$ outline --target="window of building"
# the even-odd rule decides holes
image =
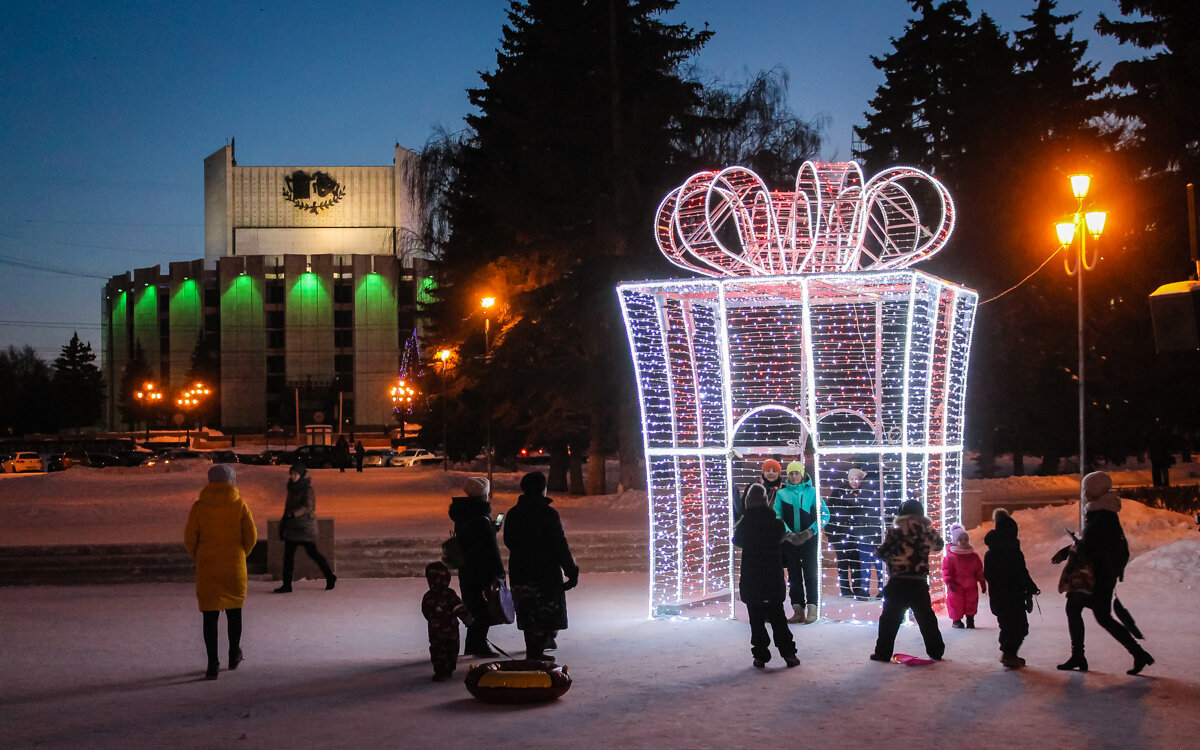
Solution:
[[[283,304],[285,300],[285,294],[284,283],[281,281],[269,281],[265,286],[265,304]]]
[[[339,281],[334,283],[334,304],[349,304],[353,303],[353,286],[349,283],[344,283]]]
[[[266,329],[283,329],[285,326],[285,321],[284,312],[280,310],[270,310],[266,312]]]
[[[285,345],[285,340],[284,331],[280,330],[267,331],[267,347],[273,349],[282,349]]]
[[[268,355],[266,358],[266,372],[269,374],[283,374],[285,371],[285,358],[280,355]]]
[[[334,310],[334,329],[348,329],[353,328],[353,310]]]
[[[350,354],[334,354],[334,369],[336,374],[352,374],[354,370],[354,355]]]
[[[349,348],[353,346],[353,334],[352,330],[334,330],[334,346],[337,348]]]
[[[219,306],[219,295],[216,287],[210,287],[206,286],[204,290],[204,301],[203,303],[205,307],[215,308]]]
[[[219,314],[213,313],[204,315],[204,321],[203,325],[206,335],[219,333],[220,327],[220,319]]]

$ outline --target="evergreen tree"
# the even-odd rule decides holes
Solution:
[[[60,356],[54,361],[54,398],[58,416],[59,428],[79,428],[91,426],[97,423],[102,415],[104,392],[103,376],[95,364],[96,356],[89,343],[81,343],[76,331],[69,342],[62,347]]]

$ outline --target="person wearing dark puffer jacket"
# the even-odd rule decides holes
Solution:
[[[509,552],[509,575],[516,613],[516,624],[523,632],[526,645],[526,658],[554,661],[544,653],[547,647],[557,647],[557,632],[568,627],[565,592],[578,584],[579,569],[572,557],[558,513],[551,505],[552,499],[546,496],[546,478],[540,471],[525,474],[520,483],[522,493],[505,518],[503,537]]]
[[[1112,602],[1117,581],[1122,579],[1129,556],[1128,544],[1118,517],[1122,501],[1112,487],[1111,477],[1102,470],[1085,475],[1081,483],[1081,501],[1084,506],[1085,519],[1080,539],[1074,546],[1091,562],[1095,579],[1093,591],[1089,594],[1080,592],[1067,592],[1066,612],[1071,644],[1071,657],[1057,669],[1087,671],[1088,666],[1084,653],[1085,632],[1082,611],[1085,607],[1092,609],[1096,621],[1134,657],[1134,665],[1126,674],[1136,675],[1156,660],[1140,646],[1127,628],[1112,617]],[[1070,550],[1069,546],[1060,550],[1052,559],[1056,564],[1065,560]]]
[[[944,654],[945,647],[931,603],[928,580],[930,553],[944,549],[944,542],[939,534],[934,531],[931,520],[924,516],[921,501],[909,500],[901,505],[898,515],[876,552],[887,566],[889,575],[884,590],[884,602],[875,649],[869,658],[876,661],[889,661],[893,655],[895,639],[906,610],[911,610],[921,632],[927,654],[934,660],[940,660]]]
[[[789,668],[798,666],[797,649],[789,628],[783,605],[786,596],[781,543],[787,531],[783,521],[777,517],[770,504],[768,492],[764,486],[756,483],[749,486],[745,494],[746,503],[741,517],[733,529],[733,544],[742,548],[739,594],[746,606],[750,625],[753,666],[762,669],[771,658],[769,648],[771,641],[766,628],[767,621],[771,624],[776,648]]]
[[[304,548],[307,554],[318,566],[326,580],[326,590],[333,589],[337,579],[326,559],[319,551],[316,545],[317,535],[317,518],[315,508],[315,492],[304,464],[298,463],[290,468],[284,512],[279,527],[279,534],[284,542],[283,581],[281,586],[273,590],[273,593],[292,593],[295,554],[297,546]]]
[[[985,535],[984,575],[989,587],[989,605],[998,622],[1001,664],[1010,669],[1024,668],[1026,661],[1017,654],[1029,630],[1027,614],[1032,608],[1032,597],[1041,592],[1029,574],[1019,541],[1017,524],[1005,509],[996,509],[992,515],[996,527]]]
[[[497,541],[496,526],[491,518],[490,482],[484,477],[468,477],[462,487],[466,497],[453,497],[449,509],[449,516],[454,523],[455,533],[463,549],[464,562],[458,573],[461,598],[471,615],[472,623],[467,627],[464,654],[484,657],[498,656],[488,645],[489,618],[484,598],[484,589],[497,579],[504,577],[505,573]]]

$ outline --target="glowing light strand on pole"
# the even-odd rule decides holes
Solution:
[[[762,459],[796,459],[811,444],[815,485],[832,512],[825,534],[862,557],[869,577],[874,546],[904,500],[920,499],[942,533],[961,516],[963,425],[968,352],[978,295],[971,291],[909,267],[941,250],[954,227],[954,207],[948,191],[926,172],[899,166],[865,180],[857,163],[804,164],[792,192],[770,191],[758,175],[742,167],[697,173],[661,202],[655,229],[660,250],[676,265],[711,278],[627,283],[618,287],[637,379],[647,468],[651,566],[649,599],[651,616],[726,617],[732,613],[734,586],[731,498],[757,476]],[[822,614],[844,620],[877,618],[877,604],[838,600],[838,569],[833,566],[822,572]],[[846,485],[850,467],[868,473],[861,490]],[[939,581],[934,582],[934,598],[943,596]]]

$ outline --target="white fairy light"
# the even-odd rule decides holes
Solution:
[[[960,519],[965,383],[977,293],[906,267],[939,251],[953,228],[953,205],[944,187],[920,170],[896,167],[865,181],[856,164],[804,164],[794,193],[771,192],[754,172],[738,167],[693,176],[660,205],[657,232],[660,248],[674,264],[717,278],[625,283],[618,287],[639,389],[649,494],[651,616],[726,617],[732,614],[734,574],[731,498],[756,477],[763,459],[800,457],[811,444],[815,486],[832,511],[826,532],[865,552],[872,550],[904,499],[920,499],[941,531]],[[824,616],[846,620],[877,617],[877,606],[835,599],[821,602]],[[866,490],[850,492],[843,478],[851,466],[867,472]],[[941,209],[932,226],[921,222],[918,205]],[[832,563],[821,579],[839,575]],[[935,579],[934,599],[944,595]],[[728,246],[734,233],[742,246]]]

